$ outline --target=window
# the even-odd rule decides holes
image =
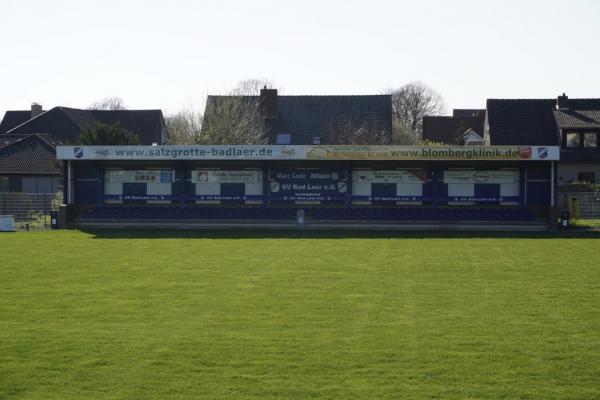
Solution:
[[[588,149],[598,149],[598,137],[599,133],[594,131],[583,131],[585,132],[577,131],[572,131],[570,132],[566,132],[563,137],[563,147],[570,149],[577,149],[581,148]]]
[[[9,190],[9,177],[5,176],[0,176],[0,193],[8,192]]]
[[[320,145],[321,143],[321,137],[319,136],[314,136],[312,139],[312,144],[315,145]]]
[[[569,148],[579,148],[580,146],[580,136],[579,132],[571,132],[566,134],[566,147]]]
[[[595,183],[595,177],[593,172],[584,172],[582,173],[578,173],[578,176],[577,181],[582,182]]]
[[[597,148],[598,146],[598,136],[596,132],[584,132],[583,135],[583,147],[586,148]]]
[[[279,133],[281,134],[277,134],[276,139],[276,144],[279,145],[287,145],[291,144],[291,134]]]

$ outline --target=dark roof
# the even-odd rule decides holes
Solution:
[[[484,109],[453,109],[453,117],[485,117],[486,110]]]
[[[557,99],[487,99],[487,113],[490,144],[495,145],[560,145],[559,128],[555,115]],[[569,113],[581,110],[590,111],[600,110],[600,99],[568,99]],[[558,117],[561,121],[567,118],[562,111]]]
[[[31,111],[27,110],[22,110],[24,111],[18,110],[20,111],[6,111],[4,118],[0,122],[0,134],[5,134],[11,129],[25,122],[31,118]]]
[[[554,114],[557,124],[560,129],[577,128],[593,128],[595,129],[600,128],[600,110],[583,110],[579,111],[571,110],[554,110]]]
[[[65,141],[75,141],[81,131],[99,123],[112,124],[117,122],[126,129],[137,135],[141,144],[163,143],[163,132],[165,128],[165,123],[161,110],[86,110],[64,107],[55,107],[9,130],[8,134],[20,134],[43,133],[50,134]]]
[[[277,133],[291,133],[293,143],[304,144],[311,144],[314,136],[326,137],[331,134],[333,130],[347,124],[354,127],[359,127],[367,124],[370,129],[388,132],[391,138],[392,121],[391,104],[391,95],[374,95],[370,96],[278,96],[278,112]]]
[[[423,117],[423,139],[435,142],[450,144],[456,144],[458,140],[467,130],[471,129],[479,135],[483,137],[485,114],[477,116],[458,117],[454,116],[427,116]]]
[[[392,126],[392,118],[391,95],[345,95],[323,96],[283,96],[277,95],[277,117],[271,133],[271,142],[274,143],[276,134],[291,134],[292,144],[312,144],[312,139],[317,136],[322,138],[324,144],[327,140],[327,136],[331,137],[333,130],[348,124],[353,127],[367,126],[371,129],[382,132],[391,138]],[[211,112],[211,105],[231,96],[209,96],[205,113]],[[259,96],[243,96],[250,101],[259,101]]]
[[[55,147],[59,140],[48,135],[37,134],[21,135],[6,135],[0,135],[0,174],[20,174],[43,175],[58,175],[60,171],[55,157],[56,153]]]

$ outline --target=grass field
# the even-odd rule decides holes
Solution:
[[[570,239],[544,234],[526,237],[444,237],[440,235],[384,237],[325,234],[286,235],[276,239],[277,232],[233,236],[222,233],[202,234],[191,232],[98,232],[60,231],[0,234],[0,399],[276,399],[353,399],[376,398],[440,399],[600,399],[600,240],[590,234]]]

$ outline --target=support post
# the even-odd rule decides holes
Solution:
[[[555,163],[553,160],[551,163],[551,200],[550,204],[552,208],[555,206],[555,193],[556,187],[555,180],[556,176],[555,171]]]
[[[431,179],[432,181],[432,205],[433,209],[438,207],[439,185],[438,175],[440,170],[436,167],[433,171]]]
[[[347,184],[346,187],[346,201],[345,203],[347,216],[348,215],[350,214],[350,209],[352,208],[353,190],[353,173],[352,162],[349,162],[346,167],[346,180]]]
[[[525,203],[525,177],[526,169],[521,167],[519,170],[519,205],[524,207]]]
[[[269,169],[267,163],[263,161],[261,166],[262,168],[262,204],[263,208],[267,208],[269,205]]]
[[[69,170],[69,165],[67,160],[63,161],[63,203],[65,204],[69,204],[69,176],[70,178]]]
[[[97,205],[100,206],[104,204],[104,188],[105,170],[103,166],[98,164],[97,169]]]

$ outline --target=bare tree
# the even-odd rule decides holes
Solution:
[[[419,138],[422,137],[423,117],[426,115],[441,115],[445,110],[445,102],[441,95],[431,88],[420,82],[411,82],[397,89],[391,90],[393,118],[399,132],[403,132],[410,131]]]
[[[206,105],[200,138],[201,143],[212,144],[264,144],[268,142],[265,119],[261,112],[259,94],[262,87],[272,87],[272,82],[264,79],[249,79],[240,82],[227,96],[209,96]]]
[[[115,97],[108,97],[96,102],[95,102],[88,107],[89,110],[126,110],[127,108],[124,101],[119,97],[113,96]]]
[[[203,118],[201,113],[194,111],[192,107],[188,107],[172,115],[167,116],[165,119],[168,134],[167,141],[170,144],[202,144],[203,142],[201,134],[202,122]]]
[[[200,139],[202,143],[209,144],[267,144],[267,137],[265,133],[265,122],[260,109],[259,99],[254,96],[209,96],[204,115]]]
[[[421,143],[420,139],[411,128],[405,125],[404,122],[394,119],[392,128],[393,130],[392,136],[393,138],[392,140],[394,144],[399,145],[417,145]]]
[[[270,88],[274,87],[273,81],[268,79],[253,79],[241,80],[229,93],[230,95],[235,96],[257,96],[260,94],[260,90],[264,88]]]

